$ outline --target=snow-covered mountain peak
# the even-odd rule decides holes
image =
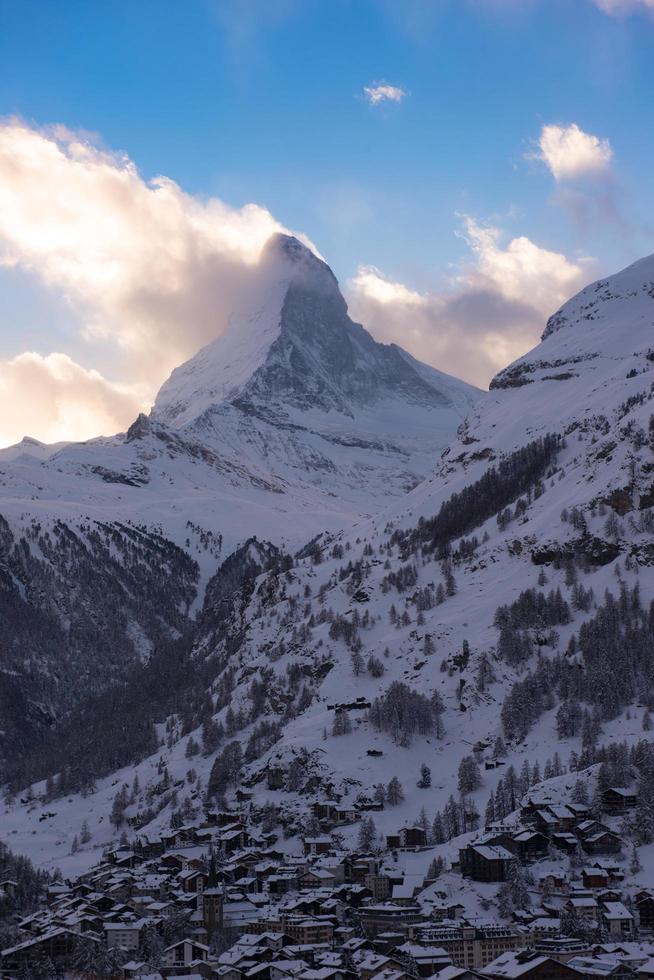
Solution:
[[[607,393],[597,394],[606,385],[616,388],[616,398],[622,395],[622,380],[650,370],[652,366],[650,354],[654,341],[654,255],[635,263],[615,275],[592,283],[563,305],[548,321],[539,345],[499,373],[491,382],[490,389],[519,388],[537,382],[560,388],[556,400],[569,398],[560,382],[573,383],[578,403],[583,390],[598,401],[597,408],[601,409]]]
[[[299,279],[300,278],[313,279],[316,286],[321,280],[326,286],[337,287],[337,280],[329,266],[310,249],[293,236],[275,232],[266,242],[261,253],[259,264],[262,271],[272,271],[279,278]]]
[[[452,407],[464,391],[467,403],[476,396],[474,389],[414,361],[397,346],[378,344],[363,327],[349,318],[345,301],[330,267],[294,237],[274,234],[263,250],[258,273],[247,307],[234,314],[225,333],[172,373],[159,392],[152,413],[156,420],[178,428],[206,419],[207,414],[235,410],[245,414],[284,417],[285,425],[293,414],[320,411],[352,418],[358,410],[394,400],[434,409]]]
[[[158,395],[149,420],[140,419],[131,428],[126,439],[143,438],[151,426],[177,430],[186,439],[209,447],[280,486],[300,478],[337,497],[353,494],[369,513],[371,497],[389,497],[410,489],[432,470],[440,452],[482,393],[468,385],[418,361],[397,346],[380,344],[359,324],[352,322],[336,279],[329,267],[307,247],[288,235],[274,235],[265,246],[246,308],[233,314],[227,332],[173,372]]]
[[[643,321],[651,327],[653,321],[654,279],[654,255],[650,255],[634,263],[612,276],[593,282],[565,303],[548,321],[542,336],[543,341],[564,328],[577,329],[585,333],[584,341],[592,343],[594,331],[583,331],[583,326],[588,323],[611,321],[612,329],[616,329],[615,316],[617,311],[621,322],[628,318],[636,324]]]
[[[244,306],[232,315],[225,333],[199,351],[193,358],[174,370],[157,395],[153,411],[154,418],[179,428],[201,416],[210,408],[235,401],[242,393],[244,387],[264,364],[282,331],[288,332],[291,325],[289,316],[282,316],[291,289],[313,297],[315,304],[329,307],[341,316],[346,316],[346,305],[331,269],[308,248],[291,235],[274,234],[264,247],[248,299]],[[323,317],[323,325],[329,327],[329,317]]]

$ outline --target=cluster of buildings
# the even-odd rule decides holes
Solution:
[[[329,832],[304,837],[302,856],[288,856],[276,837],[231,810],[208,811],[202,821],[105,852],[103,861],[75,880],[50,886],[47,905],[17,922],[22,939],[0,952],[0,978],[15,978],[48,961],[67,969],[80,960],[91,964],[108,952],[115,957],[118,980],[215,980],[392,980],[493,978],[654,977],[654,940],[650,948],[647,936],[654,933],[654,892],[641,890],[631,897],[623,894],[624,871],[611,843],[615,833],[590,817],[584,805],[563,806],[532,799],[523,807],[520,826],[490,828],[482,837],[462,849],[454,873],[485,883],[505,882],[512,864],[534,865],[532,890],[537,899],[527,908],[515,909],[511,923],[484,921],[459,901],[456,889],[439,887],[439,880],[409,878],[399,866],[396,851],[421,849],[427,843],[410,827],[388,836],[386,854],[360,854],[344,851]],[[560,868],[538,872],[537,862],[570,837],[586,858],[573,877]],[[313,812],[327,825],[345,822],[347,808],[319,802]],[[565,935],[564,915],[588,925],[588,934]],[[603,852],[596,842],[609,833]],[[84,974],[94,976],[92,964]]]
[[[460,850],[459,866],[462,874],[475,880],[489,882],[504,882],[515,859],[524,864],[544,859],[554,850],[567,855],[578,855],[586,860],[596,856],[616,855],[624,849],[624,843],[619,833],[600,820],[592,818],[588,805],[573,803],[559,804],[531,797],[521,808],[521,823],[516,826],[492,825],[476,840]],[[603,806],[606,813],[614,817],[626,813],[637,806],[637,796],[628,790],[610,788],[604,794]]]

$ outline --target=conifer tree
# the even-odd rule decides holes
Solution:
[[[400,782],[396,776],[393,776],[389,782],[386,791],[387,801],[390,806],[395,806],[400,804],[404,799],[404,793]]]

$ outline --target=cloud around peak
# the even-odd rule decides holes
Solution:
[[[202,199],[186,194],[173,180],[160,176],[146,181],[128,156],[110,153],[96,145],[88,135],[73,133],[63,127],[35,128],[16,118],[0,122],[0,264],[27,270],[65,298],[79,324],[80,341],[90,356],[108,358],[118,376],[126,380],[127,390],[106,380],[99,372],[88,372],[64,354],[25,354],[0,364],[0,383],[17,398],[15,416],[33,420],[29,427],[20,422],[22,431],[47,440],[56,426],[45,411],[40,424],[29,408],[30,390],[13,381],[20,376],[32,385],[39,375],[59,406],[53,417],[67,420],[68,430],[56,438],[84,438],[90,433],[81,413],[65,409],[64,389],[87,394],[100,432],[123,429],[174,368],[223,331],[231,313],[246,290],[264,243],[275,231],[288,231],[265,208],[253,203],[236,209],[217,198]]]
[[[0,125],[0,243],[5,260],[22,266],[65,293],[84,317],[86,335],[109,339],[151,368],[151,379],[220,331],[222,317],[227,315],[244,272],[256,263],[261,247],[273,231],[285,230],[266,209],[250,203],[238,210],[213,197],[203,201],[185,194],[176,183],[162,176],[146,182],[128,157],[111,154],[64,130],[37,130],[15,120]]]

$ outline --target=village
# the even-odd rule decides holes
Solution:
[[[338,827],[360,825],[359,842],[364,841],[371,803],[348,805],[339,800],[318,800],[307,813],[307,825],[321,830],[302,837],[302,854],[290,855],[275,832],[265,832],[245,798],[236,808],[207,809],[202,820],[106,850],[102,861],[76,879],[51,882],[44,906],[15,922],[17,941],[0,953],[1,977],[110,976],[133,980],[165,980],[169,978],[239,980],[405,980],[435,976],[442,980],[474,978],[654,977],[654,892],[629,884],[625,842],[616,827],[638,804],[637,791],[609,787],[603,793],[603,820],[592,818],[587,804],[557,803],[533,794],[524,799],[514,822],[496,823],[463,838],[449,863],[420,826],[403,826],[366,852],[343,849]],[[423,878],[403,871],[403,856],[422,855]],[[481,901],[469,906],[465,883],[481,888]],[[8,894],[15,884],[5,880],[0,886]]]

